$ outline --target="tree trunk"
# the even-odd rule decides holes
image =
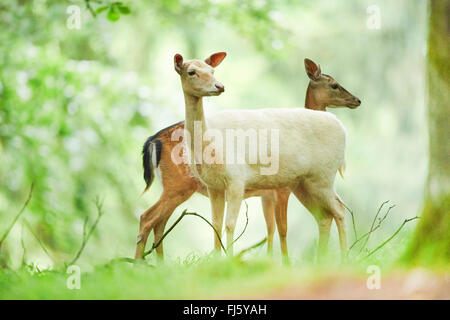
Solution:
[[[408,260],[425,264],[450,263],[450,98],[450,0],[429,0],[429,25],[427,67],[427,85],[428,95],[427,99],[428,109],[429,145],[429,170],[425,194],[424,205],[420,221],[407,254]]]

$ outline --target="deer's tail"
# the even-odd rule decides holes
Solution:
[[[144,172],[143,176],[146,183],[146,186],[143,192],[144,193],[149,189],[153,181],[155,176],[154,171],[158,166],[161,158],[162,142],[154,137],[156,136],[150,136],[146,141],[143,147],[142,152],[142,156]]]

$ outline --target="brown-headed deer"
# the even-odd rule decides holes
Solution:
[[[140,230],[137,240],[136,258],[142,258],[149,232],[154,229],[154,243],[158,242],[163,234],[166,223],[176,207],[188,199],[196,192],[208,196],[207,188],[198,178],[193,175],[188,165],[184,163],[175,164],[172,160],[172,153],[179,144],[179,139],[173,139],[174,133],[178,131],[177,137],[181,139],[184,128],[184,122],[180,122],[158,132],[147,140],[143,148],[143,155],[144,177],[147,185],[145,191],[150,187],[155,175],[154,170],[159,171],[163,186],[163,193],[158,201],[141,215]],[[306,94],[305,108],[325,111],[325,107],[338,107],[342,106],[352,108],[359,106],[360,101],[337,83],[332,77],[322,74],[319,66],[309,59],[305,59],[305,68],[310,81]],[[287,211],[288,199],[291,192],[289,188],[279,188],[277,189],[245,190],[243,197],[260,196],[262,200],[263,211],[267,227],[267,250],[271,254],[273,245],[274,221],[276,221],[279,235],[282,254],[287,257],[286,235],[287,231]],[[320,236],[320,243],[322,248],[326,246],[331,219],[323,219],[317,218],[319,224]],[[223,218],[219,217],[213,218],[215,227],[221,235]],[[158,256],[163,258],[163,248],[162,244],[156,248]],[[309,204],[308,196],[304,196],[302,201],[308,209],[313,206]],[[215,248],[221,247],[215,235]],[[210,65],[215,61],[210,59],[204,62]],[[218,90],[222,90],[219,84]]]

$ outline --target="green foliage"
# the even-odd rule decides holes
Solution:
[[[126,176],[118,177],[113,173],[119,171],[126,172],[129,165],[113,160],[127,154],[138,154],[139,144],[129,149],[129,134],[118,134],[126,126],[139,128],[145,121],[138,108],[140,99],[136,90],[122,81],[123,77],[111,66],[91,60],[72,60],[78,53],[65,51],[67,41],[75,41],[79,50],[92,51],[88,32],[84,32],[75,39],[67,39],[63,36],[52,37],[61,30],[61,17],[64,21],[63,5],[49,8],[54,15],[52,20],[47,18],[48,10],[35,10],[32,15],[28,6],[13,8],[12,4],[10,10],[16,13],[12,17],[10,11],[1,11],[2,18],[11,18],[16,23],[4,23],[1,42],[11,49],[2,52],[0,63],[1,74],[0,147],[2,153],[0,173],[2,183],[0,203],[3,211],[22,196],[32,181],[36,183],[36,193],[30,206],[33,213],[33,221],[39,225],[39,234],[53,250],[69,252],[80,237],[74,224],[79,219],[83,220],[89,213],[90,203],[94,196],[108,190],[110,195],[116,193],[116,206],[125,208],[124,213],[133,211],[131,202],[126,196]],[[121,108],[122,105],[129,105],[127,109]],[[133,167],[139,168],[137,160]]]
[[[414,237],[402,258],[402,262],[409,264],[417,264],[430,266],[447,265],[450,258],[450,235],[448,231],[450,227],[450,194],[436,199],[427,198],[422,213],[422,220],[415,231]]]
[[[91,13],[94,18],[99,14],[106,11],[106,16],[109,21],[114,22],[120,19],[120,15],[127,15],[131,13],[130,8],[122,2],[114,1],[115,2],[107,1],[95,1],[97,7],[93,7],[93,1],[89,0],[84,0],[86,5],[87,10]]]
[[[115,264],[111,266],[100,266],[89,272],[81,270],[81,288],[77,290],[67,289],[66,282],[69,275],[65,269],[58,271],[39,271],[36,266],[30,265],[23,268],[15,273],[5,270],[0,270],[0,298],[5,299],[180,299],[205,299],[230,297],[232,298],[249,297],[256,293],[261,297],[281,288],[297,284],[302,286],[313,283],[321,276],[332,275],[336,269],[314,266],[292,267],[282,266],[267,259],[253,259],[246,261],[205,256],[201,258],[193,257],[174,263],[158,267],[153,267],[146,265]],[[351,271],[355,274],[365,273],[365,268],[357,269],[349,267],[341,267],[341,271]]]

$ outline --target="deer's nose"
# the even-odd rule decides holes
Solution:
[[[357,99],[358,106],[359,105],[361,104],[361,100],[359,99]]]
[[[224,90],[225,90],[223,85],[220,83],[216,83],[215,86],[218,90],[220,92],[224,92]]]

